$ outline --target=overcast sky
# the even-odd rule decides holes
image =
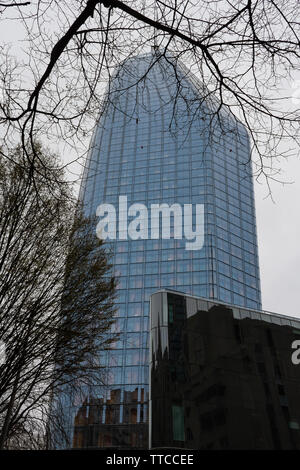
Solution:
[[[263,309],[269,311],[300,317],[299,299],[300,289],[300,277],[299,273],[300,265],[300,162],[299,157],[282,163],[283,172],[281,178],[285,181],[294,181],[293,184],[282,185],[278,183],[272,185],[273,202],[270,197],[266,198],[268,191],[266,185],[255,183],[256,206],[261,280]],[[22,38],[22,32],[16,23],[11,28],[11,23],[2,22],[0,30],[0,43],[14,41]],[[300,79],[297,83],[300,91]],[[78,165],[74,168],[77,173]]]
[[[273,203],[270,198],[264,199],[268,191],[264,185],[255,184],[257,222],[262,294],[263,309],[289,315],[300,316],[299,302],[300,286],[300,277],[299,273],[300,265],[300,160],[295,158],[290,160],[283,165],[284,172],[281,177],[286,181],[295,181],[289,185],[273,184]]]

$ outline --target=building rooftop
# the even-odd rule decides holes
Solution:
[[[182,292],[170,289],[160,289],[152,295],[166,292],[168,293],[181,295],[197,301],[197,309],[201,308],[201,302],[205,302],[214,305],[223,305],[232,308],[234,317],[239,319],[248,318],[266,321],[270,323],[281,325],[287,325],[295,327],[300,329],[300,317],[295,317],[267,311],[263,310],[250,309],[248,308],[223,302],[221,301],[192,295]]]

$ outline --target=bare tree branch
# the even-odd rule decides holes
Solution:
[[[7,51],[3,52],[4,60],[0,72],[0,78],[3,84],[3,96],[0,102],[0,120],[6,136],[12,135],[12,131],[20,136],[24,149],[28,140],[33,148],[34,137],[40,134],[49,141],[60,139],[76,148],[90,134],[96,116],[103,107],[105,101],[104,84],[109,83],[113,70],[136,54],[145,53],[150,44],[155,45],[158,52],[153,60],[170,60],[175,64],[180,61],[188,65],[199,80],[206,85],[206,94],[208,98],[213,94],[219,103],[215,111],[216,115],[226,108],[243,122],[252,138],[253,154],[256,159],[258,174],[272,176],[269,158],[285,157],[284,145],[286,141],[292,155],[299,151],[299,107],[296,100],[292,100],[292,88],[299,66],[299,24],[296,20],[297,2],[292,0],[288,5],[282,0],[257,0],[201,2],[190,0],[173,1],[151,0],[144,2],[97,0],[62,2],[43,2],[36,0],[28,15],[20,14],[20,19],[25,27],[30,47],[29,61],[25,68],[31,77],[26,87],[18,79],[25,65],[15,66]],[[282,81],[289,82],[289,96],[278,95],[277,88]],[[52,34],[48,35],[48,24],[54,17],[60,19]],[[136,77],[137,81],[147,80],[147,73],[140,77]]]

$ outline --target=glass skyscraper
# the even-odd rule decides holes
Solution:
[[[117,224],[116,239],[107,241],[112,252],[115,273],[118,278],[118,317],[115,326],[122,334],[114,349],[103,354],[102,363],[109,368],[109,384],[82,403],[75,413],[73,447],[147,447],[148,391],[148,370],[149,296],[161,287],[255,309],[261,309],[254,198],[248,135],[244,127],[225,108],[216,116],[214,112],[219,105],[208,96],[207,90],[182,64],[173,62],[172,57],[160,57],[156,50],[148,54],[131,58],[121,65],[114,75],[92,142],[86,166],[80,195],[86,214],[94,216],[99,205],[104,203],[111,204],[116,208],[117,220],[123,215],[118,213],[119,196],[126,196],[128,206],[138,203],[150,208],[151,204],[193,204],[204,204],[204,243],[201,249],[186,249],[186,240],[173,238],[176,228],[171,217],[170,239],[153,238],[143,239],[131,239]]]

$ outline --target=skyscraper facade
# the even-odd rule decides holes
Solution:
[[[109,384],[96,392],[79,408],[74,421],[73,447],[147,447],[148,385],[149,296],[161,287],[255,309],[261,308],[254,198],[248,135],[243,126],[225,109],[215,114],[218,104],[209,98],[207,91],[182,65],[154,52],[129,59],[116,71],[93,138],[86,166],[80,195],[86,214],[94,216],[99,206],[105,203],[116,207],[116,233],[106,242],[112,253],[115,273],[118,277],[117,319],[115,327],[122,333],[113,350],[103,354],[101,361],[109,370]],[[139,214],[142,221],[149,217],[142,208],[156,204],[176,205],[182,209],[187,205],[202,205],[204,214],[198,225],[204,236],[201,245],[187,248],[187,239],[178,237],[178,223],[183,234],[185,218],[170,217],[170,238],[162,236],[158,225],[163,225],[167,212],[158,221],[157,231],[144,224],[142,236],[130,236],[122,220],[132,221],[128,207],[135,203],[143,205]],[[119,211],[120,195],[124,204]],[[198,223],[193,212],[193,224]]]

